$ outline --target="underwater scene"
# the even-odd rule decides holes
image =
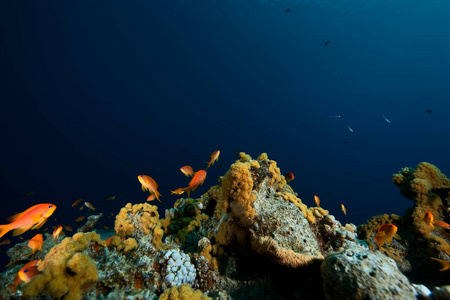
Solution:
[[[450,299],[450,133],[450,1],[440,0],[333,0],[242,0],[18,1],[0,1],[0,84],[2,143],[0,161],[0,299],[378,299]]]

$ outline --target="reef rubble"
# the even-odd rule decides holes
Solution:
[[[275,162],[264,153],[255,159],[241,152],[240,157],[219,180],[219,184],[212,187],[199,198],[179,198],[171,209],[166,210],[164,218],[160,217],[156,206],[146,203],[128,204],[116,215],[115,228],[116,235],[105,241],[95,231],[85,232],[87,227],[70,237],[60,238],[55,246],[48,234],[42,250],[27,258],[22,244],[15,245],[7,253],[13,263],[0,276],[0,295],[2,299],[245,299],[445,299],[450,298],[450,287],[447,279],[438,270],[438,264],[431,257],[449,261],[450,249],[448,242],[450,234],[446,228],[432,228],[424,222],[424,213],[429,210],[438,220],[449,221],[450,182],[435,166],[422,162],[415,168],[404,168],[392,178],[405,198],[413,200],[413,207],[405,212],[404,216],[386,215],[376,216],[363,225],[342,224],[326,210],[320,207],[307,207],[289,185]],[[44,259],[37,267],[41,273],[33,277],[29,283],[22,283],[17,290],[10,288],[18,272],[26,262],[25,258],[29,260],[39,258]],[[397,225],[400,238],[380,248],[372,241],[380,225],[385,223]]]

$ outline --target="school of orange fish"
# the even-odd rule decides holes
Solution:
[[[47,203],[35,205],[20,213],[14,215],[6,219],[11,223],[4,225],[0,225],[0,239],[10,231],[13,231],[13,236],[17,236],[27,231],[41,228],[56,209],[56,205]],[[188,177],[192,177],[187,187],[174,189],[170,194],[180,195],[186,192],[189,198],[191,192],[196,190],[205,181],[207,173],[206,170],[218,160],[220,153],[219,149],[212,153],[207,167],[203,170],[198,170],[196,173],[191,166],[184,166],[180,168],[181,172]],[[18,286],[21,282],[27,283],[36,275],[42,273],[37,269],[42,259],[36,259],[26,264],[18,273],[13,283],[9,288],[16,290]],[[392,224],[384,224],[379,227],[374,239],[380,250],[383,250],[384,243],[390,244],[393,238],[400,239],[397,233],[398,227]],[[160,197],[162,197],[158,190],[159,186],[153,178],[147,175],[138,175],[138,179],[141,184],[142,190],[150,193],[147,202],[156,199],[161,202]],[[42,249],[43,241],[43,234],[38,234],[26,241],[26,245],[32,250],[27,255],[27,257]],[[423,219],[427,225],[434,229],[434,226],[450,229],[450,225],[440,220],[435,220],[431,212],[427,211]],[[55,245],[63,230],[72,231],[71,227],[67,225],[63,226],[60,225],[55,227],[53,234],[53,240]],[[450,262],[436,258],[432,258],[440,263],[441,267],[440,271],[444,271],[450,269]],[[95,207],[90,202],[84,202],[84,206],[80,206],[80,211],[85,207],[95,211]],[[286,172],[285,179],[289,182],[295,178],[293,172]],[[320,200],[318,196],[314,194],[314,200],[317,206],[320,207]],[[10,239],[4,239],[0,245],[6,245],[10,243]],[[71,207],[76,207],[83,199],[76,200]],[[347,215],[346,207],[341,203],[342,212]],[[81,216],[74,221],[79,222],[84,220],[85,216]],[[116,196],[109,196],[106,201],[113,200]],[[106,241],[109,245],[110,237]],[[7,267],[14,262],[10,262]]]

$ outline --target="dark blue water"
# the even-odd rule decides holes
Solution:
[[[59,207],[47,225],[69,224],[75,227],[74,219],[86,212],[70,207],[77,198],[84,198],[106,215],[117,212],[128,202],[143,203],[149,194],[141,191],[136,175],[147,174],[159,183],[162,195],[161,214],[177,200],[167,192],[186,185],[188,180],[178,169],[187,164],[201,170],[214,150],[222,150],[219,162],[209,169],[205,184],[191,195],[197,197],[207,191],[237,158],[235,151],[243,151],[255,157],[264,152],[277,162],[283,174],[290,170],[297,176],[291,185],[306,205],[314,205],[313,195],[319,195],[323,206],[343,222],[362,223],[376,214],[387,213],[401,214],[413,203],[401,196],[391,180],[391,175],[406,166],[413,167],[423,160],[434,164],[450,175],[449,146],[450,117],[450,46],[448,14],[450,5],[447,1],[334,1],[193,1],[170,0],[166,1],[83,1],[69,2],[3,1],[0,5],[0,88],[2,141],[0,163],[1,224],[9,216],[38,203],[54,203]],[[114,218],[105,218],[101,224],[113,227]],[[340,210],[341,202],[347,207],[348,218]],[[29,238],[37,233],[31,230],[22,236]],[[104,199],[112,195],[117,198],[107,203]]]

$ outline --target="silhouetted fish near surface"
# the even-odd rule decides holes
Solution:
[[[426,113],[431,114],[432,112],[432,110],[431,109],[427,109],[426,112]]]
[[[328,45],[330,42],[331,41],[326,41],[324,44],[324,46]]]
[[[349,145],[351,143],[347,141],[342,142],[347,145]]]
[[[291,11],[290,8],[287,8],[285,11],[286,13]]]

